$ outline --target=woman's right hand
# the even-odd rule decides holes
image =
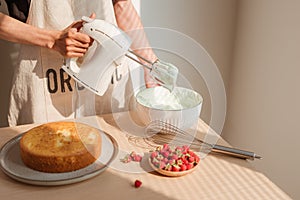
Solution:
[[[72,23],[72,24],[63,30],[57,32],[55,41],[52,47],[52,49],[57,51],[62,55],[65,57],[69,58],[74,57],[82,57],[86,53],[88,49],[91,45],[93,41],[93,39],[89,37],[89,36],[83,33],[79,32],[79,31],[83,24],[83,21],[78,21]],[[94,13],[90,16],[90,18],[94,18],[96,17]]]

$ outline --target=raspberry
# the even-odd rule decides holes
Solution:
[[[126,155],[123,159],[119,159],[122,161],[120,162],[127,163],[128,163],[132,161],[132,159],[130,155]]]
[[[140,162],[141,162],[142,158],[143,157],[139,155],[135,155],[131,158],[133,158],[133,161]]]
[[[175,153],[174,155],[172,155],[171,159],[176,160],[178,159],[178,157]]]
[[[188,159],[190,163],[193,163],[195,160],[195,158],[193,157],[189,157]]]
[[[170,171],[172,170],[172,165],[168,163],[165,167],[165,170]]]
[[[177,165],[173,165],[172,167],[172,171],[178,172],[179,170],[180,172],[180,167]]]
[[[143,183],[139,180],[136,180],[134,184],[135,188],[139,188],[142,184]]]
[[[159,166],[160,169],[164,169],[166,165],[166,163],[162,161],[160,161]]]
[[[153,158],[157,156],[158,156],[158,152],[156,151],[155,151],[151,153],[151,158]]]
[[[169,145],[167,144],[163,144],[163,148],[164,150],[168,150],[169,149]]]
[[[181,146],[177,146],[175,149],[175,151],[180,151],[181,152],[182,151],[182,147]]]
[[[172,165],[176,163],[176,160],[174,159],[172,159],[167,162],[171,165]]]
[[[188,163],[186,166],[187,170],[188,170],[194,167],[193,163]]]
[[[193,156],[191,157],[195,156],[195,154],[192,150],[188,150],[187,153],[191,156]]]
[[[167,164],[169,162],[168,158],[164,158],[162,161]]]
[[[141,162],[142,158],[142,156],[137,154],[136,152],[132,151],[131,153],[126,155],[123,159],[119,159],[122,161],[120,162],[127,163],[128,163],[132,161],[139,162]]]
[[[183,165],[180,166],[180,171],[184,171],[187,170],[187,166],[183,164]]]
[[[200,159],[196,154],[195,156],[195,162],[198,163],[199,163]]]
[[[168,158],[169,154],[169,152],[167,151],[163,151],[162,154],[165,158]]]
[[[182,159],[183,164],[187,165],[189,162],[188,160],[184,159]]]

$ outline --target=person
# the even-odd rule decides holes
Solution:
[[[80,20],[82,16],[88,16],[105,20],[116,25],[121,29],[128,32],[133,41],[131,48],[139,54],[148,59],[154,61],[157,59],[150,46],[143,31],[139,31],[138,35],[131,30],[144,29],[139,17],[130,0],[99,0],[95,1],[79,0],[70,1],[52,0],[6,0],[9,12],[9,16],[0,12],[0,39],[22,44],[20,49],[18,66],[15,70],[11,92],[8,119],[9,126],[31,123],[41,123],[66,119],[74,117],[74,107],[72,103],[74,100],[74,92],[79,89],[83,89],[79,86],[75,88],[74,81],[61,68],[64,58],[83,57],[86,53],[93,43],[93,39],[80,31],[83,22]],[[128,67],[122,65],[120,69],[116,71],[112,78],[112,84],[108,90],[102,97],[97,97],[97,101],[101,103],[97,107],[101,107],[100,114],[106,112],[112,112],[107,108],[111,107],[112,96],[112,89],[117,86],[113,83],[120,82],[121,77],[125,77],[124,73],[128,73]],[[147,87],[152,87],[156,85],[147,70],[145,70],[144,76]],[[128,82],[128,80],[123,80],[122,84]]]

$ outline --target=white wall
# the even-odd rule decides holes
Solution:
[[[262,154],[264,160],[253,162],[254,166],[265,174],[274,182],[295,199],[300,199],[300,177],[299,173],[300,165],[300,147],[299,143],[300,139],[299,129],[300,125],[299,121],[300,111],[300,37],[300,0],[239,0],[236,47],[234,53],[234,62],[230,77],[229,94],[228,92],[229,102],[227,120],[223,136],[235,146],[256,151],[258,153]]]

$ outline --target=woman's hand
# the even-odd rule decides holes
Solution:
[[[83,24],[83,21],[76,21],[62,31],[58,31],[56,37],[55,36],[55,41],[52,47],[55,50],[65,57],[71,58],[72,57],[82,57],[86,53],[88,49],[91,45],[93,41],[94,40],[87,35],[83,33],[79,32],[79,31]],[[94,13],[89,17],[94,19],[96,17]]]

